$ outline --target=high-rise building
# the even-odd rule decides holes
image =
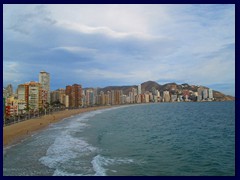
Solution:
[[[121,104],[122,103],[121,99],[122,93],[123,95],[122,90],[115,90],[114,93],[114,104]]]
[[[18,85],[17,93],[19,102],[19,111],[23,112],[25,109],[34,110],[39,110],[39,108],[43,108],[44,105],[46,101],[46,97],[44,101],[43,94],[44,92],[42,91],[41,84],[37,82],[31,81],[31,82],[23,84]]]
[[[6,99],[6,115],[7,117],[11,116],[18,115],[18,99],[17,99],[13,96],[12,96]]]
[[[81,97],[82,101],[82,105],[84,108],[87,104],[86,103],[86,95],[85,91],[87,90],[82,90],[82,99]]]
[[[3,96],[3,122],[5,125],[6,113],[6,109],[5,98]]]
[[[37,110],[43,106],[42,101],[41,97],[42,97],[41,93],[42,93],[41,89],[41,85],[40,83],[31,81],[31,82],[28,83],[28,92],[29,96],[28,101],[28,106],[30,110]]]
[[[137,94],[137,89],[136,88],[132,88],[133,95],[136,96]]]
[[[143,101],[142,102],[143,99],[141,94],[138,94],[135,98],[137,99],[135,100],[137,104],[138,103],[142,103]]]
[[[127,96],[123,94],[121,96],[121,104],[125,104],[127,101]]]
[[[25,109],[34,110],[40,110],[38,109],[43,108],[44,102],[43,102],[44,100],[42,96],[43,92],[42,91],[41,84],[37,82],[31,81],[31,82],[23,84],[18,85],[17,91],[18,101],[18,111],[21,113],[23,113],[27,110]]]
[[[105,105],[106,103],[105,95],[103,91],[101,91],[100,94],[100,105]]]
[[[72,86],[66,86],[66,95],[70,96],[69,97],[69,107],[81,107],[82,105],[82,89],[81,85],[77,84],[73,84]]]
[[[163,96],[164,102],[170,102],[170,96],[169,91],[163,91]]]
[[[94,94],[94,90],[92,89],[86,89],[85,98],[86,96],[86,106],[92,106],[95,104],[94,97],[95,99]]]
[[[39,83],[41,83],[42,89],[46,90],[47,92],[47,102],[50,103],[50,74],[44,71],[41,71],[39,74]]]
[[[110,105],[111,103],[111,92],[109,91],[107,91],[107,97],[106,95],[107,99],[106,97],[107,101],[107,105]]]
[[[211,89],[209,89],[209,98],[212,99],[213,99],[213,90]]]
[[[111,90],[111,99],[110,97],[111,101],[110,99],[111,105],[115,105],[115,91],[113,90]]]
[[[20,84],[19,86],[18,84],[17,93],[18,99],[21,100],[27,101],[27,99],[28,95],[25,94],[29,92],[27,92],[27,88],[26,84]]]
[[[142,94],[141,84],[139,85],[138,86],[138,95],[141,94]]]
[[[72,107],[71,103],[72,101],[71,90],[72,92],[72,86],[68,85],[69,86],[66,86],[65,94],[68,95],[69,107]]]
[[[56,91],[51,91],[50,93],[50,97],[51,101],[49,102],[53,103],[60,100],[60,94],[58,90],[54,90]]]
[[[64,100],[62,99],[66,97],[64,97],[65,93],[65,89],[63,88],[61,88],[54,91],[51,91],[50,96],[51,101],[49,102],[53,103],[59,101],[61,104]]]
[[[145,103],[149,103],[150,101],[150,93],[147,91],[143,94],[144,100],[143,102]]]
[[[64,98],[63,103],[67,109],[69,106],[69,96],[68,95],[64,95]]]
[[[13,88],[11,84],[8,84],[7,87],[3,88],[3,97],[6,98],[7,98],[13,95]]]
[[[177,94],[172,94],[171,97],[171,101],[173,102],[177,101]]]
[[[129,103],[135,103],[136,101],[136,97],[138,93],[137,89],[136,88],[132,88],[130,92],[129,93]]]
[[[77,84],[75,84],[71,87],[74,87],[72,88],[73,92],[72,90],[73,101],[74,107],[78,107],[82,106],[82,89],[81,85]]]
[[[129,103],[134,103],[134,98],[135,100],[134,93],[130,91],[129,94]]]
[[[18,106],[18,110],[21,114],[25,112],[25,111],[28,106],[29,91],[29,87],[28,84],[22,84],[18,85],[17,91],[18,101],[19,99]]]
[[[85,106],[89,106],[90,104],[90,91],[91,93],[90,89],[84,90],[85,92]]]
[[[42,102],[42,105],[46,105],[48,101],[47,102],[48,95],[48,91],[44,89],[41,88],[40,93],[41,98],[40,96],[40,98]]]
[[[202,101],[203,97],[203,89],[204,91],[203,87],[199,87],[198,90],[198,94],[197,101]]]
[[[203,91],[203,98],[205,101],[208,97],[208,91],[209,90],[205,89]]]

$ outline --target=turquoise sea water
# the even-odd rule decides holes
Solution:
[[[3,175],[57,175],[76,176],[109,175],[113,176],[126,175],[171,176],[183,176],[187,175],[196,176],[218,176],[235,175],[235,106],[234,102],[211,102],[195,103],[171,103],[149,104],[131,105],[96,111],[83,114],[66,119],[58,123],[50,125],[50,127],[42,131],[37,133],[18,144],[4,149],[3,158]]]

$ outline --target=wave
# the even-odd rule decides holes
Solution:
[[[68,172],[57,169],[54,171],[53,177],[54,176],[83,176],[83,174],[70,173]]]
[[[85,128],[90,126],[82,121],[88,120],[92,116],[97,113],[87,113],[77,117],[73,117],[70,121],[66,121],[62,124],[56,124],[48,129],[48,130],[53,132],[55,137],[54,141],[47,150],[46,155],[40,158],[39,161],[45,166],[55,170],[53,175],[60,176],[60,175],[65,176],[79,176],[83,174],[78,174],[72,173],[70,169],[70,173],[66,170],[71,166],[73,162],[79,160],[81,157],[90,155],[91,153],[96,152],[97,148],[94,147],[86,142],[86,141],[79,137],[74,136],[75,133],[82,132]]]
[[[58,131],[53,131],[54,135],[54,141],[47,150],[46,155],[39,159],[40,163],[54,170],[53,176],[79,176],[86,175],[84,171],[85,167],[91,170],[86,174],[91,175],[102,176],[106,175],[106,171],[104,167],[110,164],[121,163],[127,163],[132,162],[132,160],[120,159],[112,159],[103,157],[99,155],[94,157],[94,153],[95,154],[99,152],[99,149],[93,146],[83,139],[83,138],[75,136],[75,133],[81,132],[90,125],[86,123],[91,118],[98,114],[114,109],[123,108],[121,107],[115,107],[110,109],[105,109],[88,112],[75,116],[68,121],[65,121],[65,123],[52,125],[48,130],[56,130]],[[77,167],[75,166],[76,162],[83,167]],[[86,162],[86,158],[90,158],[88,162]],[[75,170],[70,167],[74,166]],[[92,167],[88,166],[92,163]],[[93,160],[91,160],[93,156]]]
[[[100,114],[104,112],[113,110],[123,108],[123,106],[119,106],[121,107],[114,107],[107,109],[101,109],[94,111],[86,112],[78,115],[73,118],[77,118],[76,121],[79,121],[84,122],[89,120],[89,118],[93,117],[98,114]]]
[[[112,165],[127,164],[135,162],[131,159],[127,158],[108,158],[100,155],[96,155],[98,156],[95,156],[91,162],[94,170],[95,172],[95,176],[106,176],[106,171],[109,169],[105,168],[109,165]],[[117,170],[110,170],[113,172],[117,172]]]
[[[47,151],[46,156],[44,156],[39,159],[41,163],[50,168],[52,168],[56,169],[60,166],[66,163],[70,160],[78,157],[81,156],[87,155],[97,150],[96,149],[96,148],[92,146],[82,139],[76,138],[64,132],[61,136],[56,138],[53,144],[49,147]]]

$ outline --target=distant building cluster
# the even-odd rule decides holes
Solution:
[[[35,82],[33,81],[18,85],[17,89],[16,94],[13,93],[13,89],[11,84],[3,89],[3,100],[4,116],[6,117],[15,116],[20,114],[24,114],[28,112],[36,112],[43,111],[50,108],[75,108],[95,106],[112,105],[132,104],[147,103],[166,102],[199,101],[210,101],[214,100],[213,95],[213,90],[199,86],[196,92],[186,89],[176,92],[174,89],[161,91],[158,90],[154,87],[151,88],[151,91],[146,91],[142,89],[141,85],[136,86],[136,88],[131,88],[125,95],[121,89],[109,90],[105,92],[98,88],[85,88],[84,90],[80,84],[67,85],[65,88],[61,88],[50,92],[50,74],[42,70],[39,74],[39,82]]]
[[[98,89],[87,89],[83,90],[82,99],[82,104],[83,106],[106,105],[115,105],[126,104],[145,103],[168,102],[179,102],[188,101],[186,102],[195,101],[212,101],[213,99],[213,93],[212,89],[208,89],[201,87],[198,88],[198,92],[194,92],[190,90],[184,90],[181,92],[175,93],[166,90],[161,92],[153,87],[151,91],[146,91],[143,93],[141,86],[139,84],[137,88],[133,88],[127,93],[129,94],[124,94],[122,90],[110,90],[104,93],[103,91],[98,92]]]

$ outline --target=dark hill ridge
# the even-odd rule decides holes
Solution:
[[[141,84],[142,93],[144,93],[146,91],[152,91],[152,88],[154,88],[158,90],[159,90],[163,87],[156,82],[152,81],[148,81]]]
[[[161,92],[166,91],[164,90],[170,91],[171,94],[176,94],[174,93],[181,94],[183,90],[190,90],[194,92],[197,92],[197,89],[200,87],[195,85],[190,85],[186,83],[183,84],[169,83],[162,85],[161,85],[154,81],[147,81],[141,84],[142,93],[149,91],[151,92],[153,88],[160,91]],[[108,86],[103,88],[99,88],[99,92],[102,91],[105,93],[108,91],[115,90],[122,90],[124,95],[125,94],[128,95],[132,88],[138,88],[138,86],[137,85],[134,85],[130,86]],[[217,101],[228,101],[235,100],[235,97],[228,95],[226,95],[220,92],[213,90],[213,96],[216,100]],[[209,89],[208,87],[200,86],[204,88]]]

